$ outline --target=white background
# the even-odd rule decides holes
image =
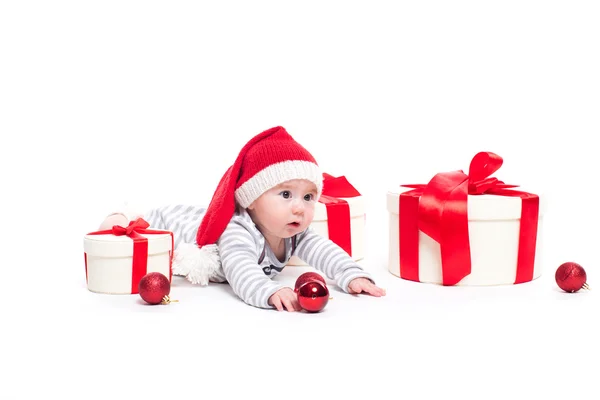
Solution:
[[[57,395],[99,399],[151,398],[162,399],[244,397],[260,398],[490,398],[597,397],[598,329],[598,214],[597,145],[591,145],[600,128],[600,13],[596,1],[298,2],[166,2],[5,1],[0,6],[0,111],[2,318],[2,399]],[[235,297],[227,285],[193,287],[180,278],[173,281],[172,296],[181,302],[167,306],[144,306],[138,296],[103,296],[86,291],[83,263],[83,236],[123,202],[144,207],[180,201],[207,204],[220,177],[249,138],[265,129],[280,124],[312,152],[327,173],[346,176],[365,196],[368,219],[367,257],[363,264],[388,291],[386,298],[352,297],[332,288],[332,299],[322,314],[281,313],[249,307]],[[501,155],[505,163],[495,177],[547,196],[548,208],[545,218],[544,276],[530,284],[488,288],[448,288],[403,281],[387,272],[387,216],[385,194],[392,185],[427,182],[436,172],[468,168],[471,157],[483,149]],[[586,268],[592,291],[565,295],[554,284],[554,271],[564,261],[577,261]],[[278,279],[292,284],[303,268],[287,268]]]

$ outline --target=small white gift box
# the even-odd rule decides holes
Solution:
[[[87,286],[90,291],[98,293],[111,294],[137,294],[139,282],[147,273],[154,272],[161,273],[171,280],[171,267],[173,248],[172,232],[160,230],[149,230],[144,228],[130,229],[122,227],[113,227],[112,231],[105,231],[93,232],[84,236],[84,250]]]
[[[327,206],[320,202],[315,205],[315,212],[313,221],[310,226],[318,234],[326,238],[330,238],[348,252],[355,262],[364,258],[364,245],[365,239],[364,235],[365,227],[365,213],[364,200],[362,196],[348,198],[338,198],[348,203],[349,211],[349,217],[350,222],[349,224],[350,230],[341,227],[343,231],[336,234],[342,237],[347,236],[347,239],[342,239],[338,243],[334,236],[330,235],[329,222],[327,210]],[[301,259],[296,256],[292,256],[287,265],[300,266],[306,265]],[[350,246],[342,244],[349,242]],[[339,205],[333,205],[332,207],[336,207]]]
[[[324,173],[323,190],[322,195],[315,207],[314,217],[310,227],[318,234],[333,241],[346,251],[353,260],[357,261],[364,258],[365,228],[365,213],[364,200],[360,193],[349,183],[345,176],[335,177]],[[292,256],[287,265],[307,265],[304,261],[296,256]]]

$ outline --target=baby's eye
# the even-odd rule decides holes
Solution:
[[[306,201],[310,201],[313,200],[314,196],[313,194],[307,194],[304,196],[304,200]]]
[[[291,198],[291,192],[286,190],[287,191],[283,191],[279,194],[285,199],[287,199]]]

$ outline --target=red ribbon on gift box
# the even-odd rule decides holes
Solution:
[[[323,172],[323,190],[319,202],[325,204],[326,208],[329,239],[338,245],[352,257],[351,234],[351,216],[348,202],[339,197],[348,198],[362,196],[348,181],[345,176],[335,177]]]
[[[423,232],[440,244],[441,253],[443,285],[455,285],[471,272],[470,239],[469,241],[467,206],[468,195],[478,195],[485,194],[521,197],[522,201],[516,278],[515,284],[531,281],[533,277],[539,210],[539,197],[534,194],[513,190],[518,185],[508,185],[490,176],[500,168],[503,162],[501,157],[491,152],[480,152],[472,159],[468,176],[461,170],[436,174],[427,185],[401,185],[415,189],[400,194],[399,207],[400,230],[399,234],[400,264],[400,275],[403,279],[419,281],[419,231]]]
[[[133,240],[132,281],[131,294],[137,294],[139,282],[147,273],[148,245],[148,239],[140,234],[163,234],[170,233],[172,245],[171,250],[174,245],[172,232],[145,229],[149,227],[149,223],[142,218],[139,218],[134,221],[131,221],[127,227],[123,227],[118,225],[113,226],[111,230],[105,230],[88,233],[88,235],[96,235],[111,234],[117,236],[127,236]],[[171,263],[172,263],[172,249],[170,255],[169,268],[169,281],[172,277]],[[87,255],[84,254],[86,267],[86,280],[87,278]]]

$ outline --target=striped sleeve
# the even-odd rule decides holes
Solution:
[[[236,295],[249,305],[261,308],[274,308],[267,303],[270,297],[283,286],[266,276],[258,263],[259,253],[259,237],[254,235],[249,227],[240,219],[233,217],[218,242],[219,251],[223,270],[226,278]]]
[[[347,253],[331,240],[316,233],[310,228],[298,236],[298,244],[296,250],[296,255],[305,262],[310,265],[321,271],[330,279],[334,280],[339,287],[346,292],[348,292],[348,286],[352,280],[362,277],[366,278],[374,282],[371,276],[362,269]]]

